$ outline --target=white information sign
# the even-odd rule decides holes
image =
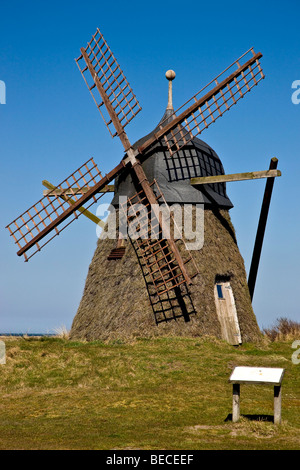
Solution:
[[[252,367],[237,366],[234,370],[231,375],[229,381],[231,383],[266,383],[276,385],[280,385],[282,381],[284,373],[284,369],[280,368],[253,367]]]

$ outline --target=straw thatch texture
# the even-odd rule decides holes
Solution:
[[[136,337],[150,337],[170,335],[197,336],[209,335],[221,338],[221,329],[216,310],[214,295],[214,287],[217,276],[229,276],[235,300],[240,328],[243,342],[256,341],[261,336],[252,307],[247,284],[244,262],[236,243],[235,236],[228,211],[206,209],[204,220],[205,237],[203,249],[192,252],[199,270],[199,275],[193,279],[193,285],[189,288],[191,298],[195,311],[190,317],[190,321],[186,322],[183,317],[170,321],[156,324],[155,319],[147,291],[144,278],[136,254],[129,240],[126,244],[126,252],[122,259],[115,261],[108,261],[107,256],[116,245],[116,240],[99,240],[93,259],[90,265],[82,298],[71,329],[71,339],[101,340],[118,339],[124,340]]]

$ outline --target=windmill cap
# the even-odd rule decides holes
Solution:
[[[166,78],[171,81],[175,79],[176,75],[176,73],[172,70],[168,70],[165,74]]]

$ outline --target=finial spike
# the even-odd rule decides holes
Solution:
[[[167,109],[169,109],[173,110],[172,95],[172,81],[175,79],[176,75],[174,71],[172,70],[168,70],[165,75],[169,82],[168,98],[168,102]]]

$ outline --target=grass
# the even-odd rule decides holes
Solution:
[[[0,449],[149,449],[153,450],[242,449],[299,449],[300,445],[300,366],[292,363],[292,341],[270,341],[266,339],[261,345],[245,344],[237,349],[221,341],[214,339],[160,338],[152,340],[138,339],[131,343],[73,342],[64,338],[43,337],[39,338],[3,338],[6,344],[6,365],[1,365],[0,390],[1,394]],[[268,385],[255,385],[241,386],[241,421],[235,424],[231,422],[232,389],[228,381],[232,368],[237,365],[282,367],[286,369],[283,385],[282,408],[282,426],[273,425],[273,387]]]

